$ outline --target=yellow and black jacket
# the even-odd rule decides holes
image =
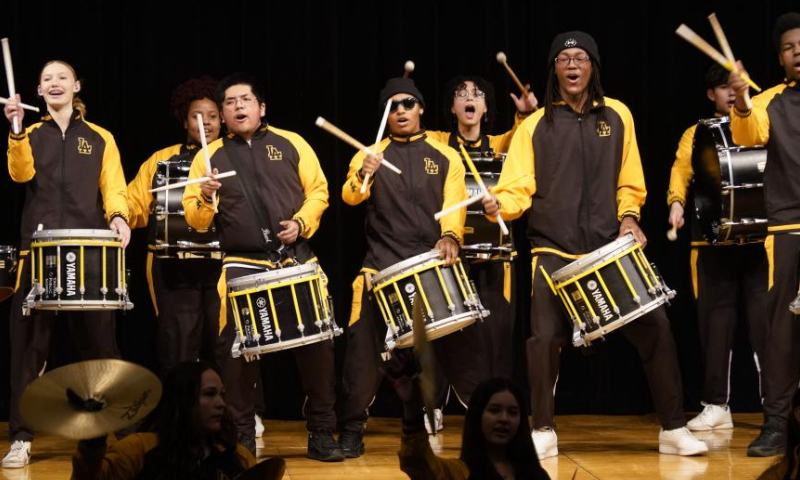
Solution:
[[[583,118],[563,102],[556,104],[552,123],[545,121],[545,108],[534,113],[521,124],[513,138],[499,182],[503,184],[513,181],[497,193],[503,219],[516,220],[530,207],[528,234],[534,254],[556,254],[568,258],[593,251],[618,237],[621,218],[628,216],[638,219],[647,194],[631,113],[623,103],[606,97],[602,103],[596,103]]]
[[[450,146],[458,151],[460,145],[464,145],[465,149],[469,152],[488,152],[507,153],[511,140],[521,122],[530,115],[517,112],[515,116],[514,124],[510,130],[500,135],[489,135],[481,134],[479,138],[474,141],[470,141],[461,137],[457,132],[431,131],[425,131],[429,137],[443,144]]]
[[[300,235],[293,247],[295,256],[303,263],[314,255],[306,242],[318,229],[323,211],[328,207],[328,190],[327,181],[315,153],[302,137],[294,133],[264,124],[256,133],[250,144],[232,133],[213,142],[208,146],[211,166],[222,172],[235,170],[226,149],[234,148],[239,160],[248,164],[255,177],[248,179],[255,187],[259,205],[266,206],[270,221],[269,231],[281,232],[280,221],[295,219],[300,225]],[[220,247],[227,255],[240,254],[250,258],[265,258],[265,243],[257,218],[245,196],[241,181],[246,172],[237,172],[237,176],[221,180],[222,185],[217,194],[219,214],[215,215],[212,199],[204,196],[198,184],[188,186],[184,193],[183,202],[187,223],[195,229],[207,229],[214,220],[219,237]],[[207,172],[203,152],[198,152],[193,161],[189,178],[199,178]]]
[[[150,455],[159,444],[158,436],[153,433],[135,433],[107,447],[105,442],[95,440],[79,442],[77,451],[73,458],[73,469],[72,480],[144,480],[158,473],[149,463]],[[207,457],[201,468],[205,474],[203,478],[224,479],[232,479],[245,470],[254,466],[257,462],[247,448],[237,444],[235,449],[226,450],[222,445],[218,445],[218,452]]]
[[[764,196],[770,234],[787,233],[800,231],[800,180],[797,175],[800,169],[800,87],[795,80],[774,87],[752,98],[753,109],[743,114],[734,108],[731,113],[731,127],[734,143],[744,146],[767,145],[768,159],[764,174]]]
[[[127,186],[130,215],[129,225],[131,229],[136,228],[147,227],[150,216],[155,206],[155,198],[150,191],[153,187],[153,179],[157,172],[159,162],[168,160],[179,155],[189,154],[194,155],[197,151],[197,145],[176,144],[153,153],[141,166],[137,175]]]
[[[411,257],[431,250],[442,236],[450,236],[461,245],[467,209],[462,208],[444,217],[438,223],[434,218],[435,213],[467,198],[464,167],[458,154],[452,149],[430,138],[423,132],[407,138],[388,137],[374,147],[379,152],[383,152],[386,159],[402,171],[400,175],[388,170],[385,166],[370,178],[365,194],[359,193],[363,182],[360,171],[365,155],[362,151],[358,153],[351,160],[347,179],[342,190],[342,198],[348,205],[357,205],[368,200],[365,230],[368,250],[363,265],[367,268],[379,270]]]
[[[124,174],[121,164],[119,151],[112,135],[106,130],[83,119],[76,109],[64,134],[49,114],[44,116],[40,122],[30,126],[22,134],[9,134],[8,167],[11,178],[17,183],[26,183],[26,193],[21,230],[22,250],[29,248],[31,235],[41,223],[45,229],[107,229],[112,218],[119,216],[127,221],[129,216]]]

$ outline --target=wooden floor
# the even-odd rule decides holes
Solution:
[[[759,459],[746,457],[746,445],[759,434],[761,414],[734,414],[735,429],[697,435],[709,444],[710,454],[700,457],[682,457],[657,454],[658,425],[654,417],[604,416],[565,416],[557,418],[560,456],[542,462],[552,479],[571,479],[577,470],[576,479],[734,479],[754,479],[777,458]],[[288,462],[285,478],[294,480],[329,479],[387,480],[408,478],[399,470],[397,455],[399,444],[400,422],[394,419],[374,418],[369,421],[368,433],[365,437],[367,452],[363,457],[336,464],[326,464],[306,459],[306,435],[303,422],[266,421],[264,438],[258,440],[259,457],[283,456]],[[37,438],[33,448],[33,462],[28,468],[16,470],[1,469],[0,478],[20,480],[68,479],[71,471],[70,459],[75,446],[74,442],[44,435]],[[432,439],[436,451],[444,457],[457,457],[460,450],[462,418],[447,416],[443,433]],[[0,434],[5,439],[8,424],[0,424]],[[7,449],[7,442],[0,445],[4,453]]]

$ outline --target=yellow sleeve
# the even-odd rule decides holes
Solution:
[[[105,442],[99,442],[95,440],[79,442],[77,451],[73,458],[72,480],[126,480],[136,478],[141,472],[144,467],[145,456],[147,452],[156,446],[158,442],[156,435],[151,433],[133,434],[107,447]]]
[[[667,204],[670,205],[676,201],[685,206],[688,189],[689,184],[693,177],[692,158],[693,144],[696,127],[694,124],[684,132],[679,142],[678,148],[671,172],[667,197]]]
[[[430,130],[426,130],[425,134],[427,137],[445,145],[449,145],[450,135],[451,137],[451,132],[437,131]]]
[[[617,218],[621,221],[624,216],[632,216],[638,221],[640,217],[640,209],[644,204],[646,196],[646,188],[632,115],[627,107],[620,102],[606,97],[606,105],[616,111],[622,119],[624,131],[622,160],[617,187]]]
[[[148,225],[149,217],[153,207],[154,200],[154,196],[149,190],[152,188],[153,180],[157,170],[159,161],[165,160],[180,152],[181,145],[177,145],[163,149],[151,155],[141,166],[136,177],[127,185],[128,193],[128,198],[130,214],[129,225],[131,229],[136,228],[145,227]]]
[[[428,144],[431,145],[444,155],[449,161],[448,174],[444,185],[442,210],[443,210],[468,198],[468,193],[466,189],[465,176],[465,169],[463,161],[455,150],[443,144],[433,141]],[[460,245],[463,244],[464,226],[466,219],[466,206],[441,218],[440,221],[442,236],[452,236]]]
[[[299,178],[304,191],[304,200],[300,210],[293,215],[292,219],[298,221],[301,227],[301,236],[308,239],[318,230],[323,212],[328,208],[328,183],[315,153],[308,143],[300,136],[292,132],[280,131],[279,133],[287,137],[297,149],[299,155],[298,172]]]
[[[13,181],[18,183],[22,183],[30,181],[36,173],[33,155],[30,143],[29,134],[42,124],[38,123],[29,127],[23,132],[17,135],[12,133],[9,134],[7,159],[9,173]]]
[[[104,150],[100,175],[99,186],[103,199],[103,203],[106,219],[109,223],[114,216],[121,216],[128,223],[130,218],[128,204],[127,189],[119,151],[116,143],[112,135],[104,129],[100,129],[90,124],[104,139],[106,144]]]
[[[361,188],[363,184],[363,179],[359,173],[366,155],[362,150],[355,154],[351,160],[346,180],[342,188],[342,198],[345,203],[352,206],[357,205],[365,201],[370,197],[374,176],[371,176],[368,184],[365,193],[361,195]],[[378,152],[382,152],[387,148],[391,140],[385,137],[377,146]],[[378,174],[381,174],[379,169]]]
[[[500,135],[488,135],[490,146],[494,152],[505,153],[509,150],[511,141],[517,129],[526,118],[532,114],[522,114],[517,111],[514,118],[514,124],[510,130]]]
[[[517,129],[511,141],[506,159],[498,183],[503,188],[494,192],[500,204],[502,219],[509,221],[519,218],[531,205],[531,201],[536,189],[533,137],[533,132],[544,114],[544,109],[540,109],[527,118]],[[503,187],[508,182],[513,182]]]
[[[185,218],[189,226],[198,230],[204,230],[208,229],[212,222],[215,214],[213,201],[211,197],[207,197],[203,194],[199,183],[190,185],[185,188],[182,203],[185,214]],[[204,155],[202,150],[198,150],[194,157],[191,165],[188,179],[195,179],[204,176],[207,170]],[[208,145],[209,157],[213,158],[214,154],[223,146],[223,139],[220,138]],[[217,201],[219,201],[222,189],[217,191]]]
[[[460,480],[465,480],[470,477],[470,473],[464,462],[459,459],[447,459],[436,456],[430,446],[427,433],[423,431],[411,434],[404,432],[401,438],[401,448],[398,454],[399,458],[400,469],[413,479]]]
[[[735,107],[731,109],[731,127],[732,137],[734,144],[747,147],[758,145],[766,145],[769,140],[769,136],[770,122],[767,110],[768,105],[776,95],[785,89],[785,84],[781,84],[766,91],[752,98],[753,107],[750,111],[742,113],[738,111]]]

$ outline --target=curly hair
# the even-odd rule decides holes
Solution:
[[[449,80],[446,84],[444,98],[444,111],[445,117],[450,117],[453,128],[457,129],[457,118],[451,111],[454,104],[456,92],[465,87],[466,82],[470,81],[480,90],[485,93],[485,102],[487,107],[487,111],[484,115],[483,119],[485,130],[482,126],[482,133],[485,134],[491,130],[496,114],[495,101],[495,92],[492,84],[480,76],[468,74],[469,75],[459,75]]]
[[[190,79],[181,84],[173,91],[170,102],[170,112],[177,121],[182,124],[187,118],[190,105],[194,101],[206,98],[215,103],[216,97],[216,90],[218,81],[210,76],[201,76],[203,77]]]

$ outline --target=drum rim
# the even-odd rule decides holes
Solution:
[[[264,285],[288,278],[296,277],[308,273],[312,273],[316,271],[318,267],[318,263],[309,263],[290,267],[277,268],[272,270],[260,272],[240,277],[227,281],[227,288],[231,290],[245,289],[255,287],[259,280],[262,280]]]
[[[614,257],[619,252],[627,249],[639,243],[634,238],[632,233],[628,233],[624,236],[619,238],[614,241],[595,250],[557,270],[550,275],[553,282],[560,282],[565,281],[588,270],[593,266],[604,261],[610,257]]]
[[[329,340],[333,341],[336,336],[335,330],[332,328],[326,331],[317,333],[310,335],[305,335],[297,338],[265,345],[260,345],[257,347],[242,347],[239,352],[241,356],[252,356],[261,355],[288,350],[300,347],[318,343]],[[306,339],[314,341],[303,341]],[[280,346],[283,348],[273,348]]]
[[[431,251],[416,255],[407,259],[396,263],[382,270],[375,274],[372,280],[373,285],[377,287],[378,285],[386,282],[398,274],[400,274],[411,268],[422,266],[428,263],[433,263],[439,259],[439,250],[435,249],[429,250]]]
[[[482,151],[473,151],[471,152],[467,152],[471,160],[480,159],[491,159],[493,162],[497,159],[502,159],[504,162],[507,157],[507,152],[492,152],[492,156],[485,155],[490,152]]]
[[[119,240],[119,234],[111,230],[99,229],[48,229],[35,231],[32,236],[32,241],[42,240],[61,239],[90,240],[96,239],[109,240]]]

